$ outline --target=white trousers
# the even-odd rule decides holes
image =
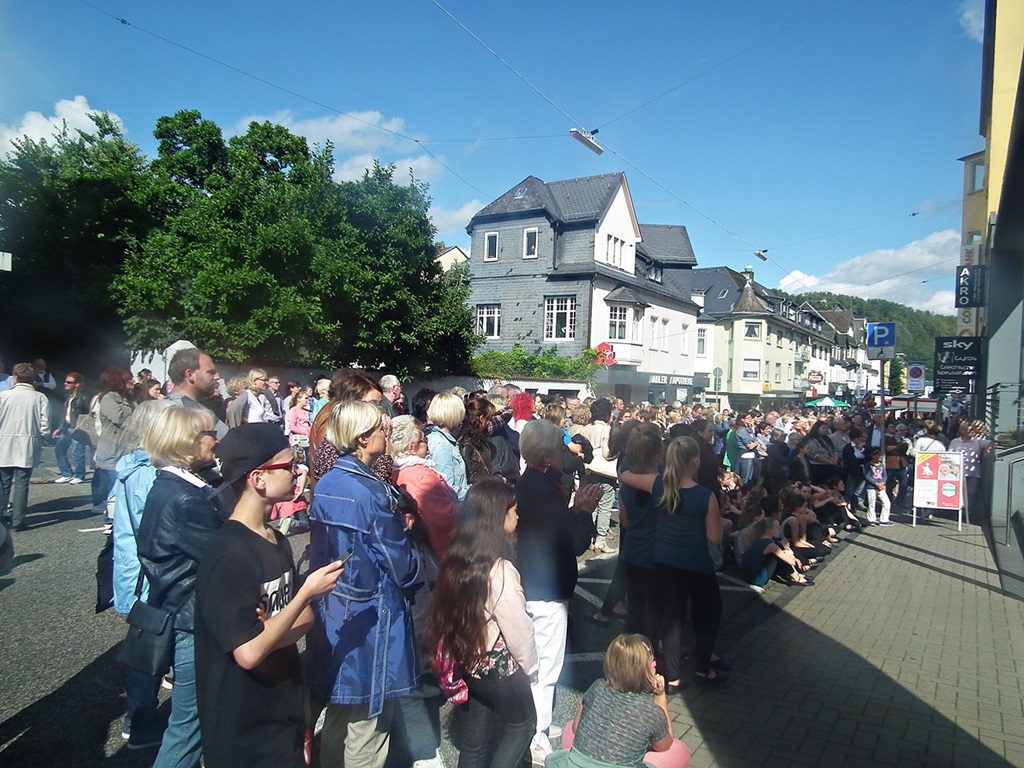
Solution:
[[[546,733],[551,725],[555,689],[563,667],[567,632],[568,601],[527,601],[526,608],[533,621],[539,661],[537,682],[531,685],[537,716],[537,731],[534,742],[546,743],[547,739]]]

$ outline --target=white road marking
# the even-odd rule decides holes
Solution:
[[[603,605],[603,600],[597,597],[590,592],[577,585],[574,593],[599,608]]]
[[[78,529],[79,532],[97,532],[105,530],[105,526],[94,528]]]

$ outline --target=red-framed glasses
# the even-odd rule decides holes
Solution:
[[[253,471],[261,470],[268,471],[282,469],[288,469],[294,473],[295,469],[295,462],[292,461],[275,464],[266,465],[258,467]]]

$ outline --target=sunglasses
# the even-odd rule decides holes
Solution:
[[[283,469],[288,469],[294,473],[295,469],[295,461],[289,461],[276,464],[265,465],[258,467],[253,471],[263,470],[264,471],[269,471]]]

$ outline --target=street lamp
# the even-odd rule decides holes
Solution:
[[[570,128],[568,134],[599,156],[604,152],[603,148],[598,145],[594,137],[598,130],[590,132],[583,129]]]

